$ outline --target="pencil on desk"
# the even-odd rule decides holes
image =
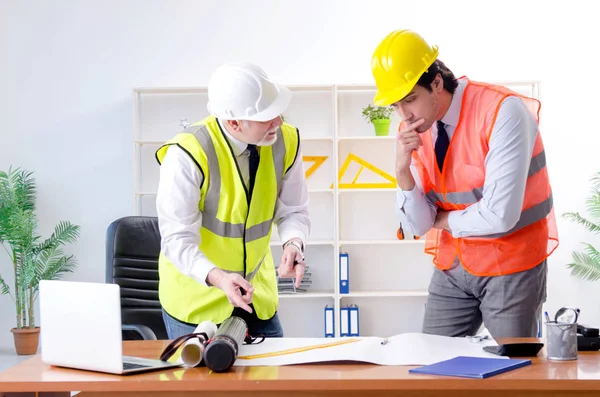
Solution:
[[[244,356],[238,356],[239,359],[254,359],[271,357],[303,352],[318,349],[336,346],[346,344],[353,343],[361,340],[357,338],[352,339],[324,344],[301,347],[283,350],[274,352],[266,353]]]

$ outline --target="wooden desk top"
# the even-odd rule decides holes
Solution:
[[[0,392],[35,391],[39,392],[82,391],[81,396],[96,396],[100,392],[110,392],[114,395],[150,395],[159,396],[161,391],[170,396],[195,391],[214,391],[210,395],[232,396],[241,392],[246,396],[264,396],[285,394],[286,397],[305,395],[319,396],[324,395],[357,396],[369,391],[369,395],[390,395],[402,391],[407,395],[431,396],[435,395],[454,396],[506,396],[506,391],[514,391],[513,395],[541,396],[564,395],[600,395],[600,352],[580,352],[578,360],[561,362],[546,360],[544,348],[537,357],[532,359],[532,365],[482,380],[409,374],[409,366],[384,366],[357,364],[340,364],[296,365],[276,367],[233,367],[229,373],[220,374],[212,373],[206,368],[177,368],[134,375],[121,376],[53,367],[43,364],[39,355],[0,373]],[[124,354],[134,356],[157,358],[169,341],[125,341]]]

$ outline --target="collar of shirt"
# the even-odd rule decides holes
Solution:
[[[230,143],[235,156],[238,157],[242,155],[246,151],[248,144],[237,139],[232,136],[224,126],[221,120],[217,119],[217,121],[221,129],[226,137],[229,141]]]
[[[462,100],[464,91],[467,81],[464,79],[458,79],[458,85],[452,97],[451,103],[447,111],[441,120],[444,124],[450,139],[458,123],[460,115],[461,109]],[[437,136],[437,125],[436,127],[435,136],[431,137],[435,140]]]

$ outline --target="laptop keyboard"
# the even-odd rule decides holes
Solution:
[[[145,365],[128,362],[123,362],[123,369],[125,370],[142,368],[146,368],[150,367],[149,365]]]

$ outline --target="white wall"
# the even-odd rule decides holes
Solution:
[[[542,126],[558,215],[566,211],[583,211],[589,177],[600,168],[596,155],[600,132],[594,119],[598,109],[600,85],[595,67],[598,63],[596,20],[583,1],[556,2],[542,1],[469,2],[465,1],[349,1],[305,0],[283,1],[198,1],[118,0],[31,2],[3,0],[0,4],[0,112],[2,145],[0,151],[0,170],[12,164],[35,171],[39,189],[38,202],[42,233],[47,234],[58,220],[69,220],[82,226],[82,237],[72,250],[81,263],[76,273],[67,278],[88,281],[104,281],[104,238],[107,225],[114,219],[132,212],[132,146],[131,87],[205,85],[212,70],[224,61],[245,60],[256,62],[275,78],[287,84],[336,83],[372,83],[369,59],[377,43],[393,29],[412,28],[440,47],[440,58],[457,74],[480,80],[541,80]],[[554,310],[561,305],[574,305],[582,308],[582,321],[600,326],[600,307],[596,303],[598,285],[573,278],[565,268],[572,250],[580,247],[580,240],[599,242],[580,228],[558,218],[562,244],[550,261],[548,310]],[[14,310],[8,297],[0,297],[0,348],[13,346],[9,329],[14,325]],[[4,276],[9,264],[5,255],[0,255],[0,270]]]

